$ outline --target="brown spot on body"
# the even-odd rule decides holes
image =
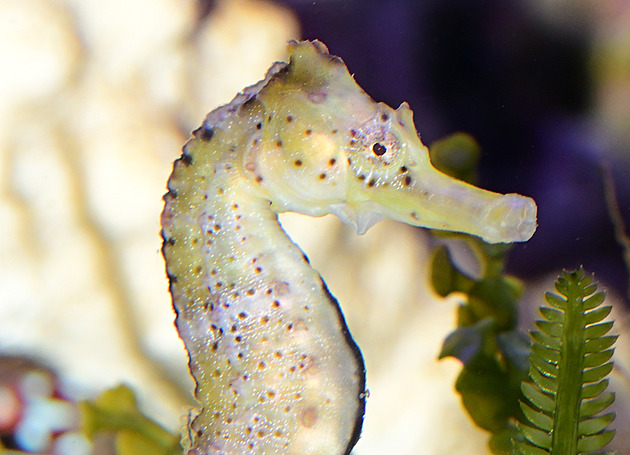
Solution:
[[[413,180],[411,176],[407,175],[407,177],[406,175],[403,181],[403,184],[406,186],[410,186],[412,184]]]
[[[192,165],[193,161],[193,157],[185,150],[184,150],[181,156],[178,161],[182,162],[185,166],[188,166]]]
[[[273,286],[275,293],[279,296],[284,296],[289,294],[289,285],[287,282],[281,281],[282,282],[275,281],[277,282],[274,282]]]
[[[328,163],[330,166],[334,166],[336,164],[336,160],[335,158],[331,158]]]
[[[294,163],[295,166],[298,167],[302,166],[302,161],[298,159],[299,160],[295,160]]]
[[[256,95],[252,96],[243,103],[242,106],[243,109],[251,109],[253,106],[256,100]]]
[[[319,104],[323,103],[326,99],[327,97],[327,93],[323,92],[318,92],[320,93],[310,93],[307,95],[309,100],[315,104]]]
[[[318,414],[317,409],[313,406],[311,406],[306,408],[301,412],[299,416],[299,420],[301,425],[307,428],[313,428],[316,424],[318,420]]]
[[[203,141],[209,141],[213,138],[214,134],[214,130],[208,126],[202,125],[202,126],[195,130],[194,130],[192,134],[194,137]]]

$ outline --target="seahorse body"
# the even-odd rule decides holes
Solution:
[[[330,55],[324,45],[317,41],[289,43],[290,62],[273,64],[263,81],[245,89],[229,104],[212,111],[185,146],[169,180],[162,219],[165,257],[178,330],[189,354],[189,367],[197,385],[195,394],[203,409],[192,421],[191,454],[348,454],[358,439],[364,414],[365,371],[362,357],[347,328],[337,303],[299,248],[284,233],[277,220],[276,212],[293,211],[315,216],[333,213],[362,233],[380,219],[391,218],[420,226],[469,232],[492,242],[524,241],[532,235],[536,225],[536,206],[531,199],[516,195],[497,195],[446,177],[433,168],[415,130],[410,109],[405,103],[396,110],[372,100],[355,82],[340,59]]]

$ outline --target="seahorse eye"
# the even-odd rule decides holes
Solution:
[[[372,150],[376,156],[380,156],[384,155],[387,151],[387,147],[378,142],[377,142],[373,144],[372,149]]]

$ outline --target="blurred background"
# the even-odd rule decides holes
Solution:
[[[610,291],[619,321],[625,325],[629,258],[623,223],[630,220],[630,5],[627,1],[501,0],[277,0],[0,0],[0,355],[28,357],[56,371],[58,394],[76,401],[123,382],[135,389],[147,414],[172,430],[184,427],[192,401],[184,348],[175,331],[160,247],[159,218],[166,181],[183,143],[210,110],[229,101],[239,90],[259,80],[273,61],[284,59],[287,39],[319,39],[342,58],[367,94],[394,107],[407,100],[415,113],[415,122],[425,145],[457,130],[471,133],[483,147],[479,186],[498,192],[516,192],[533,197],[539,206],[539,228],[532,240],[513,249],[507,269],[527,281],[526,307],[535,306],[559,269],[585,265]],[[436,361],[442,339],[453,327],[457,298],[441,301],[427,287],[426,262],[432,243],[425,231],[383,221],[361,238],[330,217],[315,220],[286,214],[282,223],[307,253],[338,299],[366,360],[370,393],[363,435],[353,454],[393,454],[487,453],[486,435],[474,428],[451,390],[458,368],[456,360]],[[616,373],[618,429],[630,422],[627,370],[629,356],[623,336],[619,341]],[[630,453],[630,435],[617,435],[618,454]],[[8,377],[14,362],[0,360],[0,379]]]

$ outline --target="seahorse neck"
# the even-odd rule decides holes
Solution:
[[[230,151],[231,145],[220,134],[210,142],[196,139],[188,143],[171,176],[163,218],[164,254],[167,260],[178,330],[190,355],[190,369],[197,383],[196,394],[204,409],[192,422],[193,435],[192,448],[219,447],[221,453],[266,453],[325,454],[340,453],[340,447],[351,447],[358,437],[363,413],[365,378],[362,358],[348,331],[338,306],[299,248],[286,236],[270,206],[270,201],[259,188],[255,179],[248,179],[238,164],[240,157]],[[340,426],[337,415],[348,415]]]

